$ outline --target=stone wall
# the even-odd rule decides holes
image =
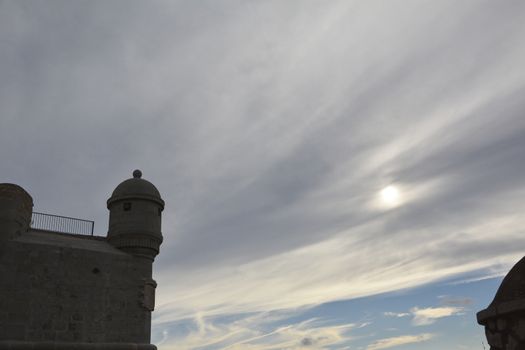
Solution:
[[[521,350],[525,349],[525,313],[521,312],[507,315],[502,315],[498,317],[491,319],[486,322],[485,329],[486,338],[491,350]]]
[[[103,238],[75,237],[53,233],[37,232],[29,232],[20,239],[4,242],[5,246],[0,252],[0,341],[11,340],[31,342],[120,343],[150,344],[151,313],[154,303],[154,291],[155,283],[151,279],[151,262],[122,252],[110,246]]]

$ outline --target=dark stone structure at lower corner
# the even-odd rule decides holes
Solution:
[[[31,224],[33,201],[30,195],[21,187],[13,184],[0,184],[0,350],[59,349],[104,350],[151,350],[157,348],[150,343],[151,323],[151,313],[154,309],[156,284],[152,277],[152,264],[162,242],[161,225],[161,213],[164,208],[164,202],[155,186],[142,178],[140,171],[134,171],[134,177],[123,182],[116,188],[107,203],[110,214],[108,236],[104,237],[56,232],[34,228]]]
[[[478,312],[477,316],[478,324],[485,326],[485,334],[491,350],[521,350],[525,349],[525,256],[515,265],[505,277],[500,286],[492,303],[484,310]]]

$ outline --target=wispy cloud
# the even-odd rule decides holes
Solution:
[[[359,297],[411,287],[472,271],[480,271],[505,261],[514,262],[522,255],[517,246],[510,251],[502,249],[501,254],[488,258],[484,250],[473,250],[471,245],[492,243],[498,244],[490,234],[493,219],[487,219],[487,224],[478,221],[477,226],[469,228],[463,227],[460,235],[449,227],[435,228],[430,232],[415,230],[401,231],[391,235],[386,246],[382,240],[373,238],[381,229],[382,223],[377,221],[344,231],[331,239],[276,255],[235,266],[216,266],[212,268],[169,271],[160,271],[157,276],[167,283],[159,290],[158,303],[158,312],[155,318],[155,323],[190,317],[198,310],[208,316],[229,313],[238,313],[304,307],[331,301]],[[412,243],[414,235],[426,236],[427,245],[421,246]],[[516,232],[520,232],[519,225],[522,218],[511,216]],[[450,253],[451,249],[469,253],[462,256]],[[508,233],[511,240],[513,235],[511,229]],[[346,266],[352,266],[351,272]]]
[[[163,349],[206,349],[210,348],[227,349],[251,349],[255,350],[288,349],[298,350],[303,349],[326,349],[330,346],[346,343],[351,339],[350,331],[362,325],[348,324],[329,325],[317,319],[308,319],[299,323],[274,325],[287,316],[284,314],[275,314],[261,313],[250,316],[241,317],[234,321],[228,321],[198,317],[193,320],[194,327],[188,331],[171,337],[162,343]]]
[[[411,313],[402,313],[388,312],[384,312],[384,315],[388,317],[398,317],[398,318],[411,316]]]
[[[428,333],[416,335],[405,335],[401,336],[382,339],[376,341],[369,345],[366,349],[369,350],[377,350],[390,348],[402,345],[417,343],[424,342],[431,339],[436,335]]]
[[[420,309],[415,307],[410,310],[414,317],[413,316],[412,324],[416,326],[421,326],[428,325],[434,323],[437,319],[451,316],[460,314],[464,311],[462,307],[448,307],[426,308]]]
[[[410,312],[403,313],[385,312],[383,316],[400,318],[403,317],[412,317],[412,324],[415,326],[422,326],[429,325],[433,323],[438,319],[451,316],[457,315],[461,315],[464,311],[464,307],[450,306],[445,307],[434,307],[422,308],[414,307],[410,309]]]

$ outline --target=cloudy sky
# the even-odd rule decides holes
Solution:
[[[106,200],[115,186],[137,168],[158,187],[167,203],[163,218],[164,242],[154,268],[158,284],[152,339],[161,350],[212,349],[290,350],[329,349],[377,350],[382,349],[483,349],[483,330],[475,323],[475,312],[488,306],[503,275],[524,253],[525,165],[525,3],[521,0],[388,0],[312,0],[60,1],[0,1],[0,181],[21,184],[34,198],[36,211],[93,219],[99,236],[107,232]]]

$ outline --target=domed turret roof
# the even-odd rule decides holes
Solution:
[[[491,305],[494,306],[502,303],[516,301],[525,299],[525,258],[522,258],[510,271],[505,277],[502,282]]]
[[[108,206],[115,201],[127,199],[143,199],[155,201],[164,207],[164,203],[157,188],[150,182],[141,178],[143,173],[139,170],[135,170],[133,173],[133,177],[124,181],[117,186],[110,197],[107,202]]]
[[[479,324],[485,324],[489,318],[492,318],[502,314],[506,314],[525,310],[525,256],[510,270],[503,280],[491,304],[484,310],[478,312],[477,316]]]

